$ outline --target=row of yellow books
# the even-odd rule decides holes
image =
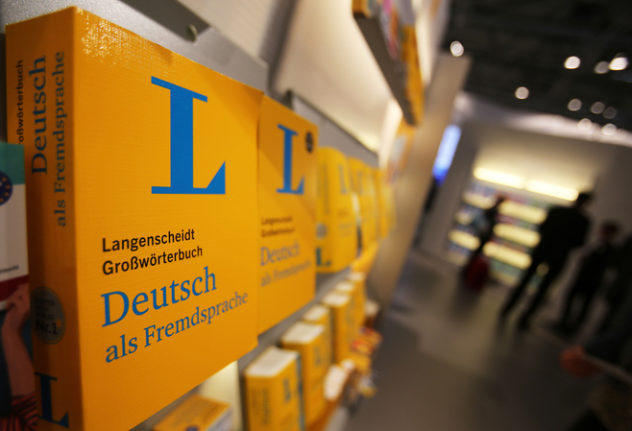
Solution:
[[[322,299],[321,304],[313,306],[302,317],[301,321],[293,325],[280,339],[280,347],[270,347],[255,360],[245,371],[245,380],[247,419],[249,431],[302,430],[319,420],[326,409],[325,387],[326,375],[332,364],[338,364],[353,357],[352,345],[358,336],[364,319],[365,283],[364,274],[353,273],[348,279],[339,283]]]
[[[321,147],[318,152],[317,191],[316,259],[318,272],[325,273],[337,272],[347,267],[360,255],[371,249],[376,242],[388,235],[395,224],[394,200],[392,188],[385,180],[383,170],[373,168],[357,159],[347,157],[341,152],[333,148]]]
[[[245,428],[251,431],[303,431],[321,419],[326,410],[327,404],[325,385],[327,374],[333,364],[339,364],[346,360],[351,361],[361,374],[370,372],[369,358],[381,339],[377,333],[362,326],[364,318],[365,286],[365,274],[353,272],[324,297],[321,303],[311,307],[280,338],[278,347],[269,347],[250,364],[244,372],[245,405],[247,422]],[[179,431],[191,429],[230,430],[232,410],[227,403],[193,394],[178,405],[154,427],[154,431]]]
[[[24,146],[29,271],[33,309],[33,345],[41,430],[82,429],[98,430],[129,429],[258,345],[256,336],[314,299],[316,271],[339,271],[372,247],[394,225],[392,194],[379,171],[319,144],[317,127],[255,89],[224,76],[81,9],[74,7],[6,26],[8,141]]]

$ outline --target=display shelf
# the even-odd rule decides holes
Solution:
[[[531,229],[508,223],[498,223],[494,228],[494,235],[499,238],[509,241],[517,245],[527,248],[533,248],[539,243],[540,239],[539,233]],[[471,224],[474,218],[472,214],[464,211],[459,211],[455,216],[455,221],[461,226],[465,228]]]
[[[539,243],[540,239],[539,233],[533,230],[510,224],[504,223],[499,223],[494,228],[494,233],[497,237],[527,248],[533,248]]]
[[[524,269],[530,265],[531,259],[528,254],[494,242],[489,242],[483,249],[483,254],[490,258],[520,269]],[[470,233],[455,229],[449,233],[449,238],[451,242],[469,251],[475,250],[479,244],[478,238]]]
[[[543,222],[546,217],[546,210],[540,207],[518,203],[513,201],[506,201],[499,207],[499,213],[504,216],[510,217],[519,220],[532,224],[537,225]],[[489,208],[493,205],[495,198],[492,196],[487,196],[471,193],[465,193],[463,196],[463,202],[470,206],[484,210]]]
[[[538,225],[544,221],[547,213],[545,209],[538,207],[526,205],[511,201],[508,201],[500,205],[500,214],[533,224]]]
[[[517,268],[521,269],[525,269],[531,264],[531,258],[528,254],[494,242],[490,242],[484,246],[483,253],[488,257]]]
[[[415,125],[418,121],[415,116],[410,102],[406,96],[406,76],[404,64],[400,61],[393,58],[389,52],[387,39],[384,34],[378,17],[373,17],[362,14],[355,13],[354,18],[375,58],[390,89],[393,96],[399,104],[406,122],[411,125]]]

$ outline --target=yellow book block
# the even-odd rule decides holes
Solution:
[[[333,334],[331,313],[328,307],[321,305],[313,305],[302,317],[303,321],[323,326],[323,336],[325,341],[323,346],[324,350],[322,355],[327,369],[332,363],[333,358],[332,345]]]
[[[246,393],[246,403],[248,427],[248,431],[302,431],[304,427],[300,386],[300,372],[299,357],[297,352],[270,347],[263,352],[246,370],[244,374]]]
[[[362,253],[360,257],[351,264],[351,268],[353,272],[369,273],[375,261],[379,247],[378,243],[375,243]]]
[[[180,404],[153,428],[153,431],[187,431],[191,430],[218,431],[231,431],[231,418],[232,412],[228,404],[205,398],[196,394],[192,394]]]
[[[9,140],[25,146],[29,245],[34,323],[34,361],[40,405],[39,430],[114,430],[131,428],[257,345],[258,218],[257,213],[257,120],[262,93],[204,67],[83,10],[74,7],[6,27],[7,57],[7,101]]]
[[[348,276],[346,281],[340,283],[336,286],[336,290],[349,294],[352,299],[352,303],[353,313],[355,317],[355,327],[358,329],[363,326],[365,318],[366,287],[364,274],[359,272],[353,272]]]
[[[313,298],[315,290],[315,248],[317,127],[270,98],[264,97],[261,106],[259,124],[259,212],[261,223],[259,315],[259,332],[263,332],[300,308]]]
[[[352,329],[349,325],[355,320],[350,305],[351,299],[349,295],[333,291],[329,293],[323,298],[322,303],[330,309],[332,314],[333,328],[333,358],[335,363],[339,363],[347,358],[350,350],[352,338]]]
[[[318,164],[317,182],[316,255],[317,271],[323,273],[337,272],[347,267],[357,255],[358,239],[356,217],[353,205],[348,164],[345,155],[336,149],[320,147],[317,152]]]
[[[361,243],[361,250],[365,252],[378,238],[378,229],[377,204],[373,177],[372,168],[359,160],[353,158],[349,158],[349,166],[351,174],[351,182],[353,191],[358,196],[360,211]]]
[[[301,359],[303,402],[306,424],[310,424],[319,419],[326,405],[324,395],[324,380],[329,365],[325,357],[327,348],[324,330],[325,326],[299,322],[291,327],[281,338],[281,344],[283,348],[298,351]]]
[[[354,340],[357,335],[362,324],[362,317],[365,314],[361,308],[364,304],[363,296],[358,288],[354,284],[349,281],[342,281],[335,286],[335,291],[349,296],[349,311],[347,315],[348,321],[347,320],[348,334],[348,342],[351,347]]]

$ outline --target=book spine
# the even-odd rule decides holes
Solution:
[[[253,377],[246,377],[246,393],[247,415],[248,429],[251,431],[258,431],[273,430],[275,422],[275,412],[274,408],[275,400],[274,379],[270,379]]]
[[[77,306],[73,170],[73,91],[74,21],[72,8],[57,13],[10,25],[6,29],[7,55],[7,118],[9,142],[23,144],[25,151],[25,168],[30,283],[32,297],[34,365],[40,414],[39,430],[83,429],[79,347],[79,314]]]

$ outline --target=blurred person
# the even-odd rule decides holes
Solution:
[[[600,225],[598,239],[582,257],[573,282],[566,296],[562,315],[556,324],[554,328],[564,334],[573,334],[579,329],[585,320],[590,310],[595,294],[603,283],[605,272],[612,263],[615,250],[614,240],[620,229],[619,225],[613,221],[606,221]],[[579,312],[575,309],[579,306]]]
[[[616,250],[614,255],[613,264],[614,276],[612,281],[605,290],[604,298],[607,309],[604,314],[598,330],[600,332],[604,332],[611,326],[613,318],[617,313],[628,291],[632,286],[632,234],[630,234]]]
[[[496,197],[495,203],[472,220],[471,224],[476,231],[476,235],[479,241],[479,247],[471,253],[467,263],[463,268],[463,276],[467,275],[467,271],[471,267],[475,260],[481,256],[484,246],[490,241],[493,235],[494,228],[498,222],[499,207],[507,198],[501,195]]]
[[[539,228],[540,241],[533,251],[531,258],[531,264],[523,276],[520,282],[509,296],[501,310],[500,317],[504,320],[509,314],[522,297],[531,278],[540,264],[545,263],[548,267],[548,271],[541,281],[537,291],[530,304],[521,316],[519,323],[519,328],[528,329],[532,317],[542,304],[545,298],[549,287],[563,269],[569,254],[573,249],[581,246],[585,243],[587,234],[590,227],[590,218],[585,212],[585,208],[592,198],[592,194],[585,192],[581,192],[571,207],[555,206],[549,211],[546,218]]]
[[[27,320],[30,309],[30,298],[28,285],[22,285],[6,299],[8,308],[0,330],[2,346],[8,374],[11,393],[11,401],[10,412],[8,416],[0,417],[0,431],[31,431],[36,429],[37,413],[35,393],[34,371],[30,357],[21,335],[21,330]]]
[[[598,334],[584,346],[573,346],[568,348],[561,354],[560,359],[564,369],[575,376],[581,378],[593,377],[605,369],[611,374],[595,388],[591,394],[588,407],[566,431],[627,431],[632,430],[632,383],[629,379],[629,373],[632,369],[632,356],[628,348],[632,337],[632,284],[627,287],[625,297],[612,325],[606,332]],[[621,375],[627,371],[627,376]],[[593,358],[604,362],[597,362]]]

